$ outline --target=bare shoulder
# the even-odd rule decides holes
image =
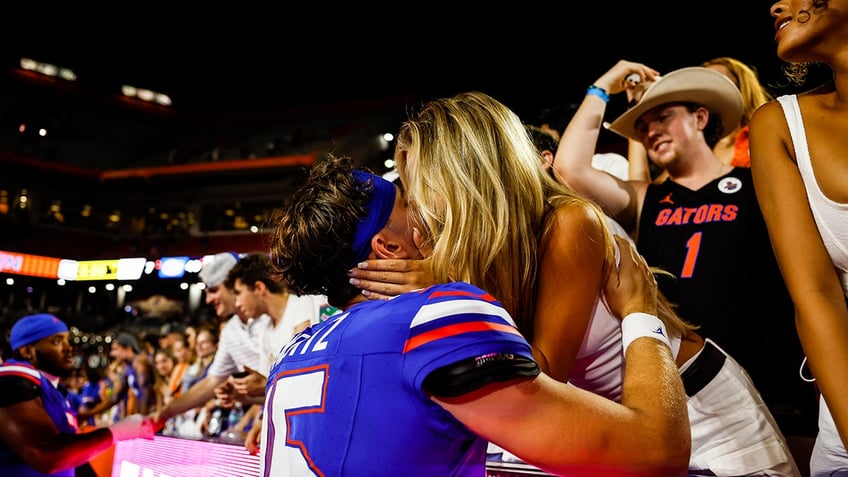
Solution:
[[[600,214],[600,210],[581,200],[572,200],[557,204],[551,216],[551,226],[559,233],[573,233],[577,231],[594,235],[603,233],[603,228]]]
[[[771,128],[778,127],[786,124],[782,107],[777,100],[772,100],[759,107],[753,114],[750,121],[750,131],[752,135],[759,129],[768,130]]]
[[[749,140],[752,162],[752,168],[756,171],[755,161],[760,165],[781,158],[794,156],[791,137],[788,124],[781,104],[775,99],[759,107],[752,116],[749,126]]]
[[[579,200],[571,200],[557,205],[550,217],[547,229],[546,238],[549,245],[566,253],[572,253],[576,251],[597,253],[603,251],[606,245],[606,234],[600,209],[593,206],[589,203]]]

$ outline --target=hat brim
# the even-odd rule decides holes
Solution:
[[[663,76],[650,86],[637,104],[626,111],[611,123],[608,129],[624,137],[639,141],[635,126],[638,119],[647,112],[663,104],[684,102],[698,104],[707,108],[711,114],[719,115],[725,135],[733,130],[741,120],[743,109],[741,93],[734,83],[720,72],[704,67],[689,67],[676,70]]]

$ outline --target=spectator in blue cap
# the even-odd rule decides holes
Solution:
[[[154,428],[152,421],[140,415],[131,416],[108,427],[101,428],[88,433],[77,434],[76,415],[58,385],[59,379],[70,375],[73,368],[73,357],[67,325],[55,316],[48,314],[34,314],[23,317],[13,325],[9,340],[14,356],[0,366],[0,421],[0,475],[73,477],[76,468],[110,447],[117,441],[140,437],[153,438]]]

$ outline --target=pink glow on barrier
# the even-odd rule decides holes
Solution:
[[[137,439],[118,442],[115,446],[111,477],[258,477],[260,466],[259,456],[250,455],[243,446],[198,440],[160,436],[155,436],[153,440]],[[539,469],[526,464],[496,461],[487,461],[486,477],[521,477],[534,476],[553,477]]]
[[[135,439],[116,443],[111,477],[259,477],[260,462],[258,456],[250,455],[243,446],[160,436],[155,436],[153,440]]]

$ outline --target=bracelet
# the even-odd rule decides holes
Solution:
[[[588,95],[593,95],[598,97],[602,99],[606,104],[610,98],[606,90],[594,85],[590,85],[585,93]]]
[[[655,316],[647,313],[631,313],[624,317],[621,324],[622,340],[623,352],[626,354],[627,349],[632,342],[642,337],[650,337],[658,340],[662,342],[671,349],[671,345],[669,341],[667,332],[664,323]]]

